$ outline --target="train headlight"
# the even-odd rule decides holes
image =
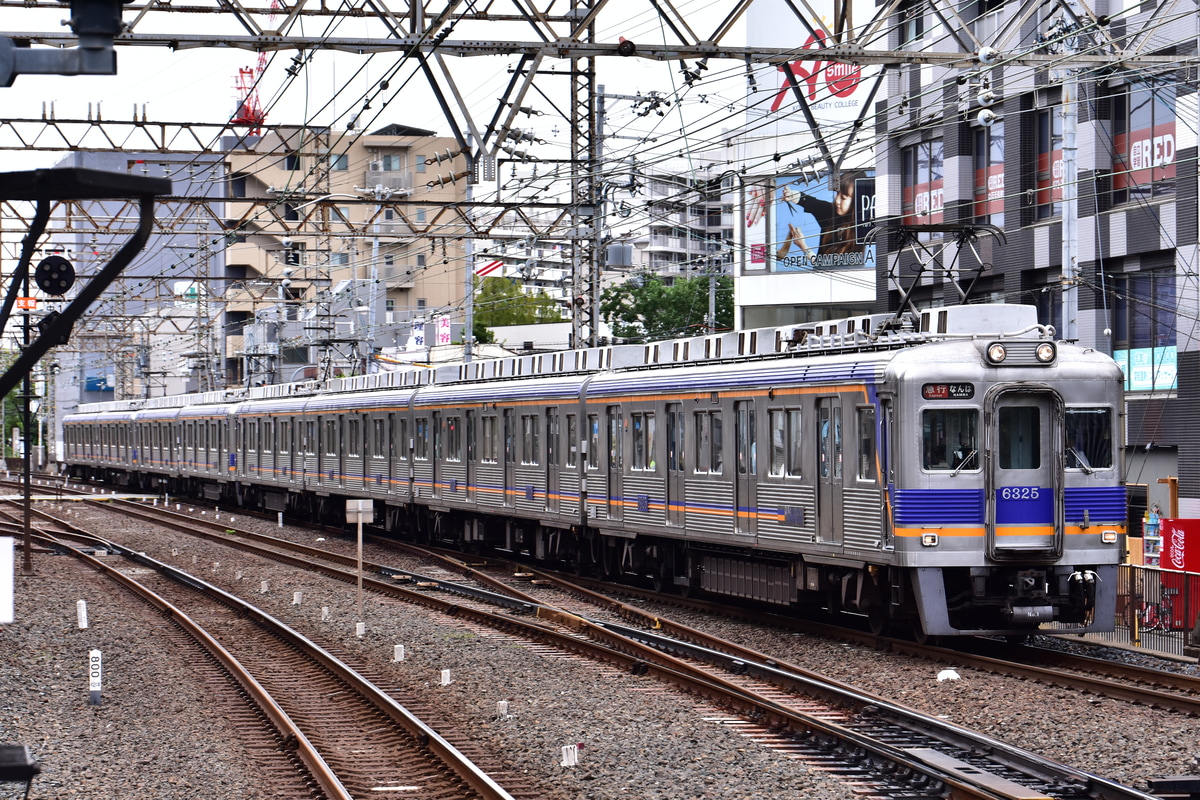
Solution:
[[[987,357],[990,362],[997,364],[1002,363],[1008,355],[1005,346],[1000,343],[993,343],[987,347]]]
[[[1101,536],[1102,542],[1106,544],[1113,544],[1117,542],[1118,535],[1116,530],[1103,530]]]
[[[1056,353],[1056,349],[1053,344],[1048,342],[1038,345],[1035,352],[1037,360],[1043,363],[1050,363],[1055,359]]]
[[[923,532],[921,536],[921,542],[923,546],[930,547],[938,546],[939,536],[936,532]]]

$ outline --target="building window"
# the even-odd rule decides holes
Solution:
[[[416,218],[416,222],[419,224],[426,224],[426,209],[421,208],[416,210],[415,214]]]
[[[340,154],[330,154],[328,157],[329,169],[332,171],[348,171],[348,155],[344,153]]]
[[[404,169],[404,160],[402,154],[386,154],[381,157],[383,171],[400,171]]]
[[[901,152],[902,164],[902,225],[939,224],[943,222],[944,197],[943,180],[943,169],[944,147],[941,138],[904,148]]]
[[[1114,306],[1115,321],[1114,330],[1115,334],[1114,349],[1134,349],[1172,346],[1176,344],[1176,274],[1173,268],[1165,269],[1118,275],[1112,279],[1116,295]]]
[[[900,7],[900,19],[901,45],[918,41],[924,35],[924,0],[903,0]]]
[[[415,172],[420,173],[424,173],[426,169],[425,157],[418,155],[415,158]]]
[[[301,168],[301,159],[298,153],[293,152],[285,155],[284,162],[284,169],[290,171],[299,171]]]
[[[1036,144],[1037,150],[1036,173],[1036,219],[1044,219],[1060,215],[1061,209],[1062,191],[1064,176],[1063,153],[1062,149],[1063,123],[1060,109],[1056,107],[1037,112],[1036,121]]]
[[[1113,155],[1112,200],[1114,204],[1174,193],[1176,142],[1175,85],[1148,81],[1134,83],[1122,88],[1112,99]]]
[[[977,223],[1004,226],[1004,198],[1005,194],[1004,155],[1004,122],[997,119],[991,126],[974,129],[974,215]]]

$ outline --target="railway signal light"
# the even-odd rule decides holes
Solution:
[[[70,262],[61,256],[51,255],[41,261],[35,269],[34,279],[39,289],[48,295],[57,297],[65,294],[73,285],[75,281],[75,272]]]

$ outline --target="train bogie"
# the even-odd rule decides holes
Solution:
[[[219,496],[252,507],[335,515],[342,499],[375,497],[384,524],[395,531],[475,548],[493,547],[603,576],[634,576],[658,586],[867,615],[875,629],[899,622],[935,635],[1029,632],[1048,622],[1082,631],[1111,625],[1118,536],[1124,532],[1124,491],[1120,466],[1121,373],[1107,356],[1049,340],[1019,307],[966,307],[941,311],[936,333],[871,331],[875,318],[776,332],[773,350],[764,331],[728,342],[752,353],[702,362],[683,352],[677,363],[662,364],[656,347],[634,368],[630,351],[595,358],[592,368],[564,372],[568,359],[550,359],[555,371],[529,376],[524,362],[478,380],[478,369],[438,370],[443,381],[383,391],[337,392],[136,410],[108,408],[74,416],[66,423],[68,462],[76,473]],[[965,330],[972,315],[1007,328],[972,337]]]

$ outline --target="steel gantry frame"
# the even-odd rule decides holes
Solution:
[[[533,219],[530,203],[470,203],[439,207],[421,235],[438,238],[440,228],[458,227],[458,236],[495,239],[502,228],[514,238],[533,236],[572,242],[577,343],[594,342],[597,327],[601,249],[595,245],[604,168],[601,133],[595,124],[597,60],[603,58],[633,58],[664,62],[714,58],[777,66],[785,73],[803,112],[808,108],[788,64],[811,60],[897,68],[903,65],[931,65],[980,73],[998,65],[1040,72],[1063,67],[1063,55],[1019,44],[1023,26],[1047,5],[1041,0],[1023,0],[1004,26],[981,38],[953,0],[926,0],[922,4],[947,32],[936,48],[891,49],[887,33],[894,18],[912,0],[890,0],[875,7],[872,19],[848,24],[851,0],[835,0],[826,44],[803,49],[732,46],[727,43],[756,0],[731,0],[708,34],[700,35],[671,0],[654,0],[645,11],[661,31],[662,42],[597,41],[597,30],[620,30],[629,8],[612,0],[493,0],[484,3],[364,0],[336,6],[293,0],[254,5],[236,0],[197,0],[184,6],[167,0],[124,5],[124,30],[113,39],[116,47],[229,48],[261,53],[295,51],[300,65],[323,51],[400,54],[426,79],[477,180],[493,172],[538,76],[548,64],[566,60],[570,69],[569,108],[562,112],[570,132],[570,196],[565,203],[545,203],[548,218]],[[42,115],[0,120],[0,148],[84,150],[122,148],[146,151],[209,152],[229,126],[149,121],[144,110],[129,121],[103,120],[98,109],[86,119],[60,119],[44,105]],[[1139,30],[1114,32],[1110,17],[1096,13],[1087,0],[1055,0],[1054,7],[1089,37],[1090,47],[1070,54],[1069,65],[1078,68],[1166,68],[1194,62],[1194,56],[1161,55],[1156,52],[1173,43],[1161,23],[1185,12],[1183,0],[1164,0]],[[486,123],[480,124],[460,91],[454,72],[457,62],[497,54],[520,59]],[[74,35],[59,29],[10,33],[8,38],[22,46],[70,48],[79,44]],[[365,33],[359,36],[310,35],[301,32],[304,19],[336,20],[359,22]],[[771,0],[773,7],[813,32],[819,15],[806,0]],[[213,32],[179,32],[171,23],[181,14],[213,16]],[[272,224],[287,229],[270,200],[251,201],[249,214],[265,213]],[[820,130],[812,131],[830,169],[835,171],[844,153],[830,151]],[[180,198],[179,203],[193,203],[191,212],[220,220],[208,201]],[[0,8],[39,13],[24,0],[0,0]],[[62,13],[47,5],[48,24],[54,25]],[[0,211],[15,221],[23,218],[10,204]],[[870,90],[875,98],[887,68]],[[876,102],[893,105],[895,97]]]

